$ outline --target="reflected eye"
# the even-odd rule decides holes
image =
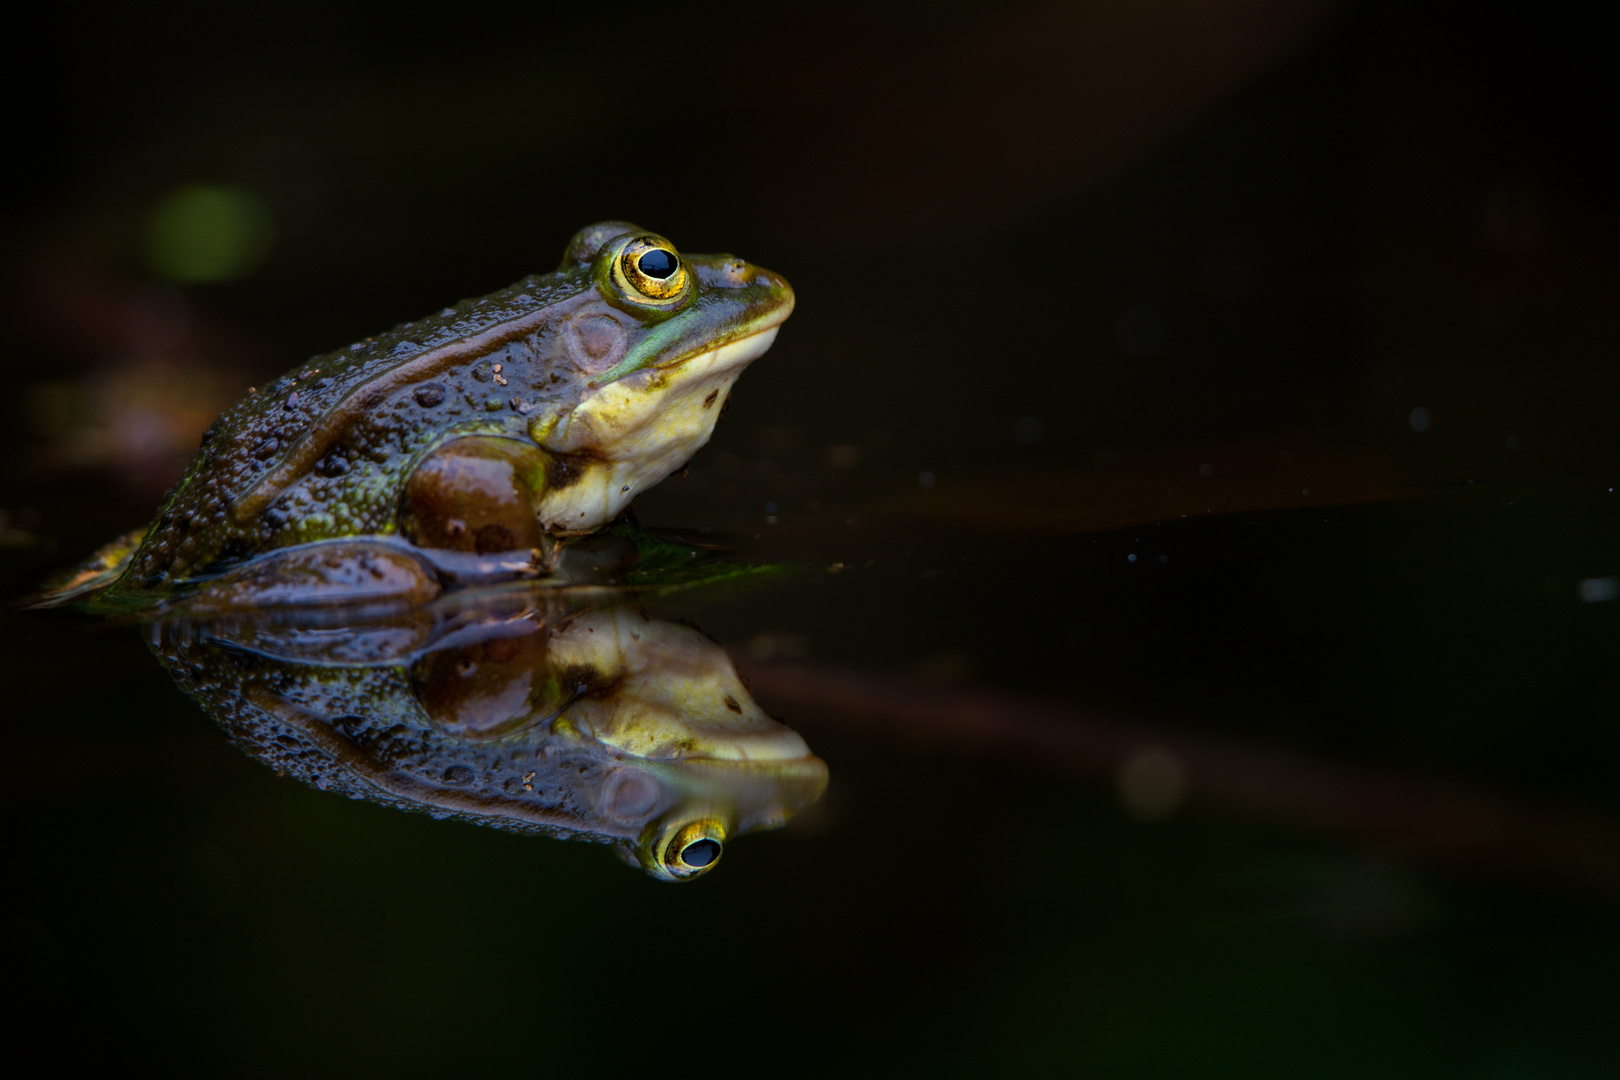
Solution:
[[[719,860],[723,852],[725,828],[722,822],[714,820],[701,820],[686,824],[674,832],[662,849],[661,860],[667,873],[677,879],[695,877],[710,870]]]
[[[680,853],[680,862],[695,869],[705,868],[719,858],[721,851],[721,846],[717,841],[705,838],[687,845]]]
[[[623,249],[615,263],[614,274],[618,284],[628,293],[639,298],[656,302],[670,302],[681,296],[687,281],[687,271],[678,254],[668,241],[653,235],[643,235],[630,240]]]

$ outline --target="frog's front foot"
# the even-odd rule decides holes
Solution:
[[[558,538],[547,535],[542,537],[540,545],[535,551],[536,562],[541,572],[548,575],[556,573],[560,565],[564,551],[564,541]]]
[[[548,562],[545,550],[538,548],[480,553],[449,549],[416,549],[416,554],[433,569],[445,585],[472,585],[520,579],[533,579],[553,576],[560,553]]]

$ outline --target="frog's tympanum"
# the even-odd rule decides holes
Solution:
[[[112,544],[42,600],[46,605],[98,597],[100,606],[126,610],[163,605],[180,595],[213,589],[212,609],[247,609],[379,598],[419,603],[451,584],[544,573],[554,567],[559,543],[597,529],[620,513],[638,493],[678,470],[707,440],[741,369],[767,349],[795,302],[784,279],[729,255],[681,255],[667,239],[622,221],[589,226],[571,239],[560,268],[312,360],[246,397],[205,431],[201,448],[149,527]]]
[[[749,832],[778,827],[822,794],[828,771],[798,734],[766,715],[748,694],[723,650],[700,632],[629,607],[569,611],[555,593],[524,583],[456,592],[400,615],[364,623],[244,616],[208,623],[156,623],[155,650],[173,677],[251,755],[322,790],[518,832],[607,842],[659,880],[684,881],[713,869],[730,840]]]

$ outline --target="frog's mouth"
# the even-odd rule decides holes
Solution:
[[[783,320],[778,318],[766,326],[718,345],[710,344],[662,365],[647,367],[617,379],[590,386],[576,406],[550,424],[548,430],[530,430],[536,442],[547,452],[565,454],[587,453],[613,459],[664,451],[656,445],[669,440],[680,442],[690,435],[702,435],[691,448],[693,452],[705,442],[728,392],[743,368],[770,348]]]
[[[690,369],[695,372],[712,373],[730,370],[738,371],[768,350],[773,343],[786,314],[766,325],[717,345],[708,345],[678,358],[670,363],[649,368],[646,372],[625,376],[632,380],[641,374],[657,374],[679,369]]]
[[[694,297],[672,317],[645,325],[632,346],[613,367],[591,378],[588,389],[604,388],[652,370],[660,371],[697,365],[714,370],[724,364],[744,365],[769,347],[776,329],[792,314],[796,304],[792,288],[780,275],[729,256],[694,256],[687,259],[696,284]]]
[[[547,470],[547,486],[537,509],[543,528],[561,536],[587,531],[617,515],[639,492],[657,483],[685,464],[708,440],[734,383],[744,367],[770,347],[780,324],[779,320],[750,334],[696,351],[668,366],[647,368],[588,392],[576,406],[551,422],[538,418],[530,436],[557,462]]]

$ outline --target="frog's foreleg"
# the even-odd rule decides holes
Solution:
[[[556,572],[560,564],[564,552],[565,542],[562,538],[549,535],[542,536],[541,544],[535,550],[537,570],[546,576]]]
[[[538,493],[545,488],[547,457],[536,445],[521,439],[479,435],[455,439],[440,446],[419,463],[405,484],[399,514],[399,534],[419,547],[435,552],[432,558],[440,568],[483,561],[504,567],[520,566],[546,574],[556,569],[562,546],[544,530],[537,515]],[[466,576],[464,571],[451,571],[458,577]]]

